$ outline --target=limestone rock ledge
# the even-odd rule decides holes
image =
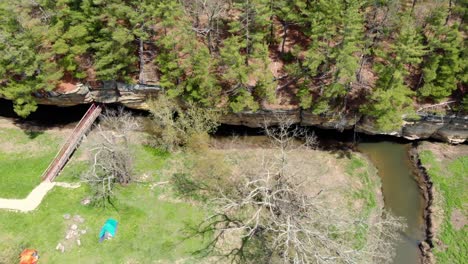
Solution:
[[[431,138],[454,144],[459,144],[468,140],[468,116],[443,116],[421,115],[419,120],[407,120],[403,126],[399,130],[387,132],[383,132],[376,129],[373,123],[370,119],[359,115],[351,116],[334,117],[330,116],[316,115],[304,110],[296,109],[298,110],[286,110],[282,111],[274,110],[263,110],[255,112],[230,113],[222,117],[221,123],[233,125],[242,125],[250,127],[260,127],[266,124],[273,125],[279,122],[275,116],[280,115],[287,118],[293,123],[305,126],[313,126],[325,129],[347,130],[355,128],[355,131],[371,135],[387,135],[399,137],[403,137],[410,140],[426,139]]]
[[[241,125],[249,127],[261,127],[266,123],[272,125],[279,123],[278,115],[288,119],[291,123],[317,127],[325,129],[334,129],[339,130],[354,129],[358,132],[373,135],[389,135],[406,138],[412,140],[432,138],[455,144],[464,143],[468,138],[468,116],[441,116],[421,115],[419,120],[407,120],[400,130],[388,132],[382,132],[375,128],[372,121],[359,115],[338,117],[314,114],[309,111],[297,109],[289,110],[269,110],[265,109],[255,112],[228,113],[222,117],[221,123],[232,125]],[[161,87],[154,85],[133,85],[110,81],[104,82],[102,86],[96,89],[84,84],[79,84],[73,89],[66,91],[54,91],[44,94],[36,95],[39,104],[70,106],[95,102],[104,103],[118,103],[133,109],[148,110],[146,100],[151,97],[156,97],[162,91]]]
[[[156,97],[162,89],[161,87],[153,85],[134,85],[115,82],[103,82],[102,87],[94,88],[84,84],[77,84],[75,89],[63,92],[53,91],[36,96],[38,104],[65,106],[70,106],[95,102],[102,103],[119,103],[130,108],[143,110],[148,109],[146,102],[147,99],[151,97]]]

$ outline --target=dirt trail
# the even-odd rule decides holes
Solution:
[[[4,199],[0,198],[0,209],[12,210],[16,211],[25,212],[29,212],[35,210],[39,206],[43,199],[46,195],[54,186],[58,186],[68,188],[77,188],[81,186],[78,184],[72,184],[61,182],[51,182],[47,180],[41,183],[24,199]]]
[[[24,212],[29,212],[35,210],[41,203],[43,199],[54,186],[58,186],[66,188],[78,188],[80,184],[72,184],[61,182],[51,182],[47,180],[42,182],[32,190],[26,198],[22,199],[6,199],[0,198],[0,210],[3,209]],[[51,126],[43,127],[36,124],[34,122],[18,120],[13,118],[4,117],[0,116],[0,128],[16,129],[20,129],[34,131],[42,131],[46,130],[54,134],[63,136],[67,135],[72,131],[75,124],[73,123],[66,126]],[[8,142],[1,142],[0,147],[3,145],[8,145]],[[28,149],[34,148],[34,145],[27,145]],[[11,146],[13,148],[18,151],[18,146]]]

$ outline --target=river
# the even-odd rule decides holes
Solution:
[[[320,147],[324,149],[331,150],[339,148],[350,148],[355,139],[358,141],[357,150],[367,156],[377,169],[382,182],[382,191],[384,199],[385,207],[397,216],[402,217],[406,220],[407,228],[401,234],[401,239],[397,245],[395,258],[393,264],[415,264],[420,263],[420,256],[419,243],[425,239],[423,212],[425,204],[415,177],[415,171],[409,153],[411,144],[404,140],[396,140],[392,138],[380,136],[354,135],[348,131],[347,133],[339,133],[335,131],[315,129],[319,142]],[[238,139],[257,147],[266,144],[267,141],[259,129],[231,126],[222,126],[218,133],[222,138],[227,136],[236,134],[246,136]]]
[[[424,201],[420,192],[417,182],[415,181],[413,168],[408,151],[411,145],[383,141],[385,142],[365,143],[358,144],[358,150],[366,155],[372,162],[377,169],[382,181],[382,190],[384,198],[385,207],[398,216],[406,218],[407,229],[401,235],[401,240],[397,246],[396,256],[393,263],[398,264],[412,264],[419,263],[420,254],[418,246],[419,242],[424,239],[424,230],[423,215]]]
[[[393,263],[398,264],[414,264],[419,263],[419,252],[418,245],[420,241],[424,240],[423,217],[424,202],[415,178],[413,168],[408,152],[410,145],[406,143],[398,143],[394,140],[390,141],[379,141],[382,137],[362,136],[362,138],[357,137],[358,144],[357,149],[368,157],[377,169],[382,180],[382,185],[385,207],[396,215],[406,218],[408,228],[401,234],[402,239],[397,246],[396,258]],[[42,106],[25,121],[18,121],[17,125],[22,128],[24,124],[35,124],[44,126],[65,126],[70,125],[79,120],[86,110],[86,106],[80,106],[64,108],[49,106]],[[335,131],[315,129],[317,133],[321,147],[330,150],[349,146],[354,140],[356,135],[349,133],[339,133]],[[240,135],[247,135],[248,141],[255,145],[263,141],[266,137],[248,137],[262,134],[260,130],[237,126],[222,126],[218,132],[218,136],[225,137],[235,134]],[[11,109],[11,103],[5,100],[0,100],[0,117],[15,117]]]

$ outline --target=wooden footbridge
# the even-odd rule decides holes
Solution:
[[[55,178],[58,175],[65,165],[74,151],[78,146],[85,134],[88,132],[95,121],[101,113],[102,109],[100,105],[92,104],[85,114],[79,122],[67,140],[62,146],[60,150],[50,164],[42,176],[42,180],[52,182]]]
[[[32,190],[30,194],[25,199],[4,199],[0,198],[0,209],[3,209],[16,211],[27,212],[35,210],[49,191],[56,185],[68,188],[76,188],[80,185],[75,186],[70,184],[64,183],[53,182],[55,178],[63,168],[84,136],[90,129],[93,124],[100,114],[102,110],[101,106],[93,104],[88,110],[77,125],[67,140],[63,145],[42,176],[42,182]]]

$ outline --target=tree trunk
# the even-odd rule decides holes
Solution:
[[[270,18],[270,34],[269,45],[273,44],[274,36],[274,28],[273,17],[274,17],[273,14]]]
[[[282,22],[283,30],[283,36],[281,48],[281,53],[284,54],[284,52],[285,42],[287,37],[288,23],[284,22]]]
[[[250,12],[249,8],[247,11],[246,22],[246,52],[245,65],[249,65],[250,49],[250,22]],[[249,6],[249,1],[247,1],[247,2]]]
[[[419,78],[418,82],[415,88],[415,89],[419,89],[423,80],[424,76],[424,75],[422,72]]]
[[[209,30],[207,34],[207,47],[208,45],[209,54],[212,54],[211,34],[211,30]]]
[[[394,70],[390,79],[387,83],[385,89],[386,90],[388,90],[390,86],[390,85],[393,81],[395,72],[397,71],[395,70]]]
[[[447,25],[451,15],[452,9],[452,0],[449,1],[449,6],[448,13],[446,18],[445,25]]]
[[[411,14],[413,14],[415,6],[417,2],[417,0],[414,0],[412,1]]]
[[[361,76],[361,72],[364,64],[365,59],[365,55],[363,53],[361,56],[360,66],[356,77],[357,77],[358,84],[359,82],[360,84],[362,80]]]
[[[144,75],[144,67],[145,63],[144,54],[144,45],[143,40],[140,36],[139,41],[139,57],[140,61],[139,78],[139,83],[141,84],[145,84]]]

